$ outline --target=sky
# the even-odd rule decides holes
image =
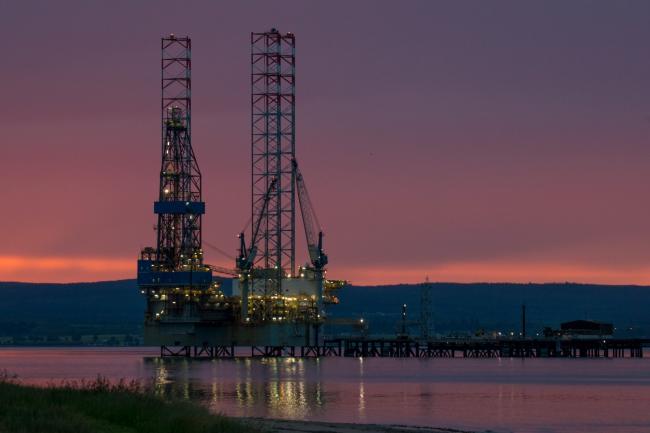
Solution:
[[[157,194],[160,159],[160,37],[172,33],[193,37],[193,145],[203,174],[204,240],[235,255],[238,234],[250,216],[250,32],[272,28],[297,34],[297,156],[325,234],[325,247],[330,259],[328,276],[362,284],[437,281],[650,283],[650,44],[650,3],[637,1],[330,1],[324,2],[286,1],[18,1],[0,0],[0,128],[1,132],[0,210],[0,280],[48,282],[91,281],[134,277],[139,249],[155,244],[153,204]],[[233,261],[206,247],[206,262],[232,267]],[[302,242],[297,252],[301,264],[308,256]]]

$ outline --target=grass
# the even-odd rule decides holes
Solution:
[[[188,433],[260,433],[257,429],[241,422],[219,415],[211,414],[207,408],[185,401],[168,401],[154,395],[152,390],[142,386],[139,382],[120,382],[112,385],[105,379],[99,378],[91,382],[65,382],[60,385],[41,388],[21,385],[18,380],[0,372],[0,432],[5,433]]]

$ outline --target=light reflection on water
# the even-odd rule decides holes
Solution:
[[[359,365],[359,399],[358,408],[359,418],[362,422],[366,420],[365,407],[366,403],[365,402],[364,378],[363,369],[364,361],[363,357],[358,359]]]
[[[258,410],[262,405],[272,417],[294,419],[303,419],[309,417],[310,413],[323,407],[322,387],[320,381],[305,380],[305,364],[310,363],[317,376],[321,360],[306,360],[295,358],[246,359],[203,361],[195,361],[184,359],[172,359],[146,358],[144,362],[153,370],[153,386],[158,395],[205,402],[216,412],[232,413],[232,408],[224,408],[224,402],[234,403],[238,410],[237,415],[247,415],[248,409]],[[202,371],[197,378],[196,370],[203,370],[209,365],[211,379],[207,385]],[[221,377],[225,366],[230,372],[228,379]]]
[[[200,401],[214,411],[231,415],[350,422],[391,423],[438,426],[471,430],[509,432],[649,432],[650,426],[650,359],[526,359],[454,359],[363,359],[343,358],[311,359],[289,358],[217,360],[158,359],[156,349],[95,349],[0,349],[0,368],[16,373],[27,383],[42,385],[66,379],[91,379],[100,374],[112,380],[137,378],[150,382],[158,395]]]

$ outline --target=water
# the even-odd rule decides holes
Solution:
[[[499,432],[535,433],[560,432],[631,432],[650,432],[650,359],[362,359],[345,358],[307,359],[256,359],[216,360],[156,359],[157,350],[146,348],[21,348],[0,349],[0,368],[18,374],[24,383],[43,385],[68,380],[91,379],[100,374],[111,379],[128,378],[151,380],[160,393],[199,401],[215,411],[230,415],[344,422],[389,423],[436,426],[478,431],[490,429]]]

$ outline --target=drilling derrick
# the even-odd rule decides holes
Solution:
[[[200,310],[214,290],[211,271],[204,265],[201,244],[201,221],[205,208],[201,191],[201,174],[191,145],[191,40],[187,37],[176,37],[172,35],[161,39],[162,57],[161,101],[162,155],[158,200],[154,204],[154,212],[157,216],[157,248],[143,248],[138,265],[138,283],[142,292],[147,298],[147,310],[145,314],[145,342],[147,342],[147,325],[159,325],[164,322],[198,317]]]
[[[295,273],[295,177],[292,162],[295,158],[295,36],[291,33],[282,34],[274,29],[268,32],[251,34],[251,44],[252,166],[252,221],[260,221],[260,240],[257,246],[259,252],[252,265],[258,269],[264,284],[254,289],[263,291],[263,296],[282,295],[282,278]],[[252,225],[251,230],[251,239],[255,236]],[[275,188],[269,188],[274,181]]]
[[[205,208],[201,198],[201,174],[191,144],[191,39],[170,37],[162,39],[162,98],[161,102],[162,120],[162,163],[160,177],[159,199],[154,206],[154,210],[158,217],[157,262],[170,271],[202,270],[201,231],[201,218]]]
[[[320,327],[325,319],[323,304],[339,302],[333,293],[344,284],[340,281],[329,281],[324,278],[327,259],[322,246],[323,236],[295,156],[295,36],[291,33],[281,33],[274,28],[267,32],[251,34],[251,122],[252,208],[250,237],[247,245],[243,231],[240,235],[240,252],[236,262],[239,278],[233,284],[233,295],[240,299],[240,320],[257,331],[254,340],[263,337],[268,341],[297,341],[301,339],[307,344],[318,344]],[[296,195],[299,200],[301,215],[307,242],[309,261],[305,266],[296,267]]]

